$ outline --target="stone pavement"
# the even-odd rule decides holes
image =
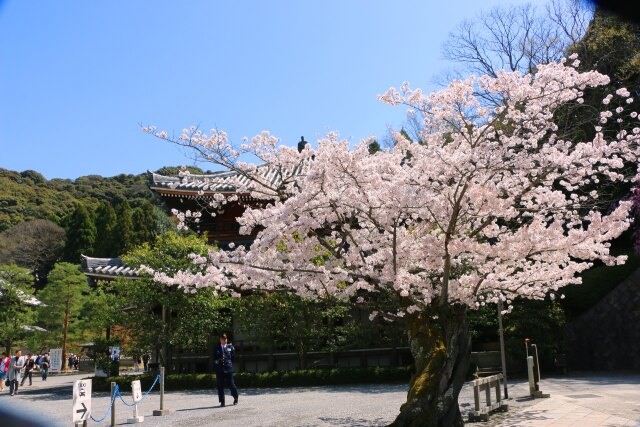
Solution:
[[[489,423],[475,423],[471,425],[499,426],[504,427],[527,426],[564,427],[572,426],[591,427],[640,426],[640,374],[609,374],[607,375],[580,375],[565,377],[544,379],[541,383],[541,391],[551,394],[550,398],[532,400],[525,397],[527,393],[526,383],[517,383],[515,393],[510,395],[516,398],[509,402],[510,412],[493,415]]]

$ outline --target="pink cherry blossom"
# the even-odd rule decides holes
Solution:
[[[391,88],[379,97],[385,104],[407,107],[423,126],[419,145],[395,131],[395,147],[370,155],[367,139],[353,146],[333,132],[301,151],[280,145],[279,140],[265,131],[237,147],[230,143],[225,132],[213,129],[208,135],[192,127],[173,142],[197,149],[205,159],[235,172],[237,189],[269,203],[260,207],[249,206],[239,221],[243,234],[258,233],[250,248],[239,246],[229,251],[211,251],[205,273],[154,274],[158,281],[187,290],[213,286],[221,292],[260,289],[289,291],[312,298],[330,295],[363,303],[366,293],[384,291],[395,295],[404,311],[380,314],[388,319],[423,310],[430,305],[460,303],[472,308],[501,300],[510,301],[517,297],[540,299],[564,286],[581,282],[579,274],[599,260],[610,265],[623,263],[626,257],[610,255],[610,242],[629,227],[630,201],[622,201],[608,213],[597,210],[593,202],[598,198],[592,187],[603,175],[613,183],[626,181],[623,161],[638,161],[638,129],[611,137],[593,124],[596,131],[593,141],[564,140],[553,121],[554,111],[568,103],[579,103],[585,89],[606,85],[610,78],[595,71],[581,72],[563,62],[540,65],[535,76],[503,71],[495,77],[483,76],[454,81],[444,89],[427,95],[405,83],[399,89]],[[282,175],[277,188],[262,173],[263,167],[240,161],[248,153]],[[477,89],[504,99],[502,106],[490,111],[476,95]],[[170,139],[150,127],[143,130],[164,139]],[[599,117],[606,122],[613,112],[604,110]],[[226,197],[220,195],[212,204],[226,203]],[[607,105],[614,95],[607,95],[602,102]]]

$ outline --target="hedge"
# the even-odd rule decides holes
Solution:
[[[268,388],[306,386],[316,386],[383,383],[408,382],[413,372],[413,366],[400,367],[343,368],[307,370],[279,371],[257,373],[241,372],[235,374],[235,384],[241,388]],[[170,374],[165,377],[165,390],[170,391],[208,389],[215,389],[215,374]],[[110,382],[116,382],[124,392],[130,392],[132,380],[140,380],[142,391],[147,390],[156,378],[152,375],[130,375],[106,378],[100,377],[93,378],[92,390],[110,392]]]

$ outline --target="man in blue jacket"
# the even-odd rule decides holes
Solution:
[[[234,399],[233,403],[235,406],[238,402],[238,392],[234,382],[233,371],[233,360],[235,356],[235,350],[232,344],[227,342],[227,338],[226,334],[221,334],[219,337],[219,343],[214,350],[214,360],[219,401],[221,407],[225,407],[225,392],[224,394],[225,383],[229,388]]]

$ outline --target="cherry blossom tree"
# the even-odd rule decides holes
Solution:
[[[210,253],[208,257],[193,256],[195,262],[208,264],[205,273],[181,272],[170,276],[155,270],[156,280],[192,292],[207,286],[236,294],[248,290],[286,290],[312,299],[330,296],[363,304],[385,301],[373,314],[404,322],[416,367],[407,397],[394,426],[455,426],[463,424],[457,400],[467,370],[470,347],[466,311],[501,300],[508,306],[515,297],[541,299],[563,286],[580,283],[579,274],[599,260],[611,266],[626,261],[609,253],[610,242],[628,228],[631,202],[623,200],[607,212],[597,209],[598,183],[603,178],[615,182],[637,179],[620,173],[627,164],[637,162],[640,128],[610,134],[600,128],[604,123],[637,120],[637,114],[626,109],[605,110],[613,97],[624,99],[627,107],[634,105],[629,92],[621,89],[605,98],[593,141],[572,141],[559,138],[553,113],[565,104],[581,105],[585,90],[608,84],[608,77],[596,72],[579,72],[574,58],[540,66],[535,75],[502,71],[486,76],[454,81],[445,89],[428,95],[405,84],[398,90],[392,88],[379,98],[387,104],[405,106],[424,123],[419,145],[397,133],[395,147],[371,154],[366,139],[353,148],[334,133],[301,151],[280,145],[267,131],[237,146],[230,143],[225,133],[214,129],[210,135],[191,127],[175,138],[152,127],[143,129],[160,138],[194,149],[202,158],[230,169],[237,190],[266,201],[262,206],[248,206],[240,221],[242,234],[258,233],[251,246]],[[500,107],[486,108],[476,94],[490,92],[504,100]],[[211,206],[230,203],[227,197],[218,193]],[[263,166],[240,161],[251,153]]]

